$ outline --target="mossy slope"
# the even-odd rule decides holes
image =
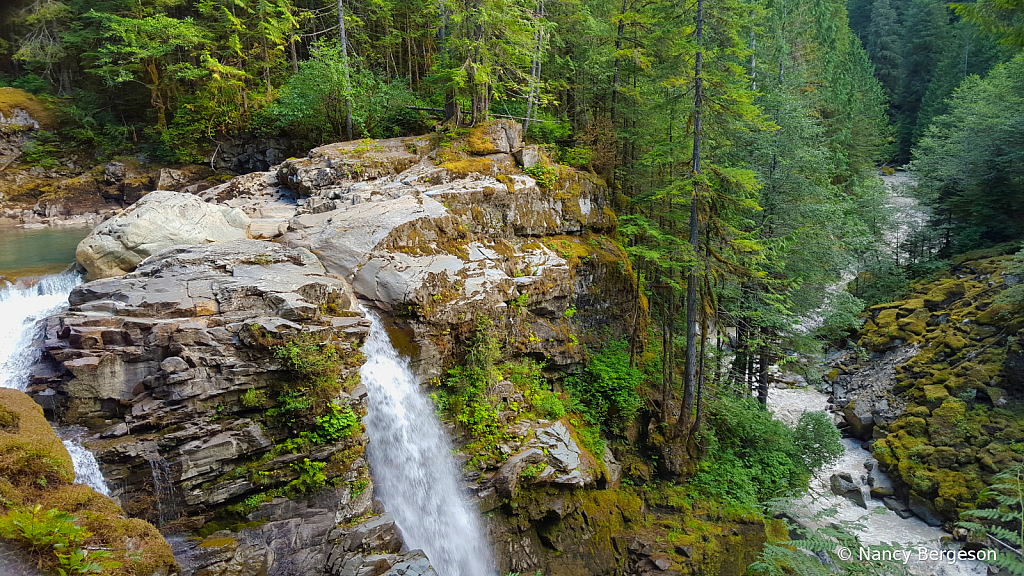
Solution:
[[[939,279],[917,286],[915,292],[904,300],[872,307],[861,334],[860,345],[877,353],[904,343],[920,345],[922,351],[896,371],[896,390],[909,401],[907,408],[874,447],[874,454],[899,482],[903,495],[944,521],[956,521],[960,513],[981,504],[977,499],[994,474],[1024,461],[1024,406],[1020,402],[1024,389],[1024,349],[1019,342],[1024,333],[1024,317],[1019,309],[999,303],[996,298],[1018,279],[1005,272],[1012,257],[980,252],[975,259],[958,258],[952,270]]]
[[[87,547],[112,550],[112,559],[121,565],[107,572],[111,576],[160,576],[176,573],[177,567],[169,546],[154,526],[140,519],[128,519],[116,503],[85,485],[73,483],[75,475],[71,458],[61,441],[45,419],[42,409],[26,394],[12,389],[0,389],[0,513],[6,514],[10,509],[40,506],[45,510],[56,509],[72,515],[77,525],[85,527],[93,535],[84,542]],[[48,565],[56,559],[43,556],[43,564]]]

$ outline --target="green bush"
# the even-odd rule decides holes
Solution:
[[[613,340],[591,359],[583,373],[565,378],[565,386],[582,408],[585,416],[592,424],[600,424],[615,432],[619,432],[634,419],[642,404],[639,388],[643,380],[643,373],[634,367],[630,367],[629,348],[624,340]],[[575,406],[566,406],[570,411],[574,411]]]
[[[708,456],[701,461],[691,484],[708,497],[728,503],[754,505],[804,489],[813,473],[843,453],[838,432],[824,413],[809,413],[802,416],[795,428],[790,428],[777,420],[754,399],[725,396],[722,400],[710,404],[708,408],[709,428],[704,432]]]
[[[257,390],[254,388],[249,388],[245,394],[241,398],[241,404],[247,408],[258,408],[264,406],[268,400],[266,392],[263,390]]]

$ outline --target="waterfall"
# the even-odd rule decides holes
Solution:
[[[71,290],[81,283],[81,276],[70,269],[62,273],[44,277],[28,288],[19,288],[9,285],[0,292],[0,317],[3,321],[0,325],[0,387],[26,390],[32,366],[38,361],[41,351],[31,343],[40,327],[40,321],[66,308]],[[109,496],[109,492],[94,456],[80,444],[83,428],[60,435],[73,461],[77,482],[87,484],[98,492]]]
[[[459,483],[460,473],[452,453],[452,446],[436,417],[433,405],[420,389],[416,378],[409,368],[407,358],[399,357],[378,317],[368,312],[371,325],[369,336],[362,349],[367,359],[361,370],[361,379],[368,392],[368,414],[364,420],[369,438],[368,456],[380,499],[395,519],[408,547],[423,550],[440,576],[493,576],[496,571],[476,508],[461,495]]]
[[[100,470],[99,465],[94,455],[81,444],[81,438],[87,430],[83,427],[74,426],[56,430],[62,439],[65,446],[72,459],[76,476],[75,482],[88,485],[98,492],[107,496],[111,495]]]
[[[81,276],[69,269],[63,273],[44,277],[31,287],[20,289],[10,285],[0,291],[0,318],[5,319],[0,329],[0,387],[11,388],[23,391],[27,388],[29,372],[32,366],[38,359],[40,351],[30,344],[37,328],[38,321],[59,311],[67,306],[68,297],[72,289],[81,283]]]
[[[154,443],[150,450],[145,456],[151,468],[153,487],[158,509],[159,525],[162,526],[169,522],[180,519],[179,505],[180,496],[173,483],[172,474],[169,464],[164,457],[160,455]]]

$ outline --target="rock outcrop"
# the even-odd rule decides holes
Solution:
[[[103,571],[111,576],[175,576],[178,572],[178,567],[167,543],[154,526],[142,520],[125,518],[124,511],[112,500],[83,484],[74,484],[75,474],[71,457],[44,416],[43,410],[24,393],[12,389],[0,388],[0,509],[0,516],[15,510],[30,511],[38,506],[39,510],[31,514],[41,522],[48,511],[55,510],[71,516],[58,522],[72,522],[92,533],[87,544],[91,550],[101,549],[110,551],[110,560],[120,563],[118,567]],[[56,552],[44,546],[33,554],[23,547],[40,543],[40,542],[0,541],[0,570],[3,574],[35,576],[37,564],[42,563],[50,570],[57,564]],[[68,554],[72,550],[58,548],[57,553]],[[39,526],[25,526],[31,530],[39,530]]]
[[[879,366],[889,362],[887,379],[892,382],[892,395],[875,404],[873,454],[894,480],[893,487],[880,486],[879,495],[890,489],[914,513],[931,524],[956,521],[961,513],[977,505],[978,497],[995,475],[1024,461],[1017,442],[1024,431],[1012,412],[1022,394],[1018,366],[1024,365],[1020,338],[1024,323],[1019,309],[999,297],[1019,280],[1009,270],[1016,265],[1003,247],[959,257],[949,273],[920,287],[905,300],[872,307],[860,335],[860,345],[875,352]],[[893,410],[892,418],[878,419],[880,403]]]
[[[80,243],[76,251],[77,261],[86,269],[88,280],[123,275],[135,269],[145,258],[172,246],[214,243],[246,238],[248,233],[249,219],[242,211],[203,202],[194,195],[163,191],[157,191],[148,194],[128,209],[100,225]]]
[[[607,329],[620,334],[635,327],[624,325],[622,310],[630,310],[637,326],[643,326],[647,313],[636,309],[635,279],[623,250],[609,236],[616,224],[609,191],[597,176],[545,161],[542,180],[521,172],[512,153],[522,148],[519,124],[500,121],[444,138],[439,135],[333,144],[312,150],[307,158],[287,160],[267,173],[250,174],[202,192],[202,198],[242,209],[253,219],[255,234],[315,252],[329,272],[349,280],[359,297],[394,315],[398,326],[412,331],[410,353],[422,380],[440,376],[459,335],[484,315],[504,324],[503,331],[519,334],[514,343],[517,352],[547,358],[552,368],[576,366],[583,359],[577,344],[588,342],[592,330]]]
[[[391,536],[398,532],[372,505],[373,486],[362,453],[366,440],[359,430],[329,442],[318,442],[323,414],[363,414],[366,391],[357,384],[358,348],[367,327],[355,299],[390,313],[392,338],[425,380],[441,375],[458,360],[464,343],[484,324],[494,325],[510,354],[545,360],[553,378],[582,367],[584,344],[646,331],[646,314],[628,258],[613,236],[616,224],[607,187],[597,176],[551,163],[536,149],[535,177],[520,171],[513,154],[523,146],[517,124],[501,122],[454,134],[328,145],[260,173],[249,174],[198,192],[194,199],[248,216],[251,236],[275,241],[246,240],[169,248],[125,264],[135,272],[86,283],[72,294],[70,311],[48,322],[43,344],[52,362],[35,373],[31,391],[66,421],[87,425],[97,436],[88,442],[128,512],[173,528],[210,534],[198,545],[187,544],[185,574],[208,575],[224,573],[431,574],[423,554],[407,551]],[[525,420],[509,413],[505,423],[522,429],[487,458],[487,474],[469,473],[485,506],[501,505],[502,496],[547,489],[571,499],[596,487],[616,487],[621,468],[609,450],[591,455],[569,419]],[[294,354],[333,349],[340,367],[333,377],[340,385],[325,413],[298,415],[292,406],[302,377]],[[546,514],[536,509],[506,535],[526,531],[536,534]],[[612,565],[622,554],[608,541],[601,560],[589,567]],[[558,550],[546,544],[531,556],[545,566]],[[589,521],[581,507],[565,508],[579,530]],[[503,460],[521,462],[521,468],[498,473]]]

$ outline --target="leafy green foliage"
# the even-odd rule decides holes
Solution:
[[[549,188],[557,182],[558,175],[558,171],[557,167],[546,165],[541,163],[531,167],[523,167],[523,171],[527,174],[533,177],[541,188]]]
[[[402,81],[382,78],[370,69],[362,66],[353,66],[350,60],[346,60],[338,43],[333,41],[321,41],[313,47],[313,57],[301,64],[299,72],[292,76],[282,89],[281,97],[269,110],[270,119],[278,129],[294,132],[317,144],[343,139],[346,131],[347,102],[351,101],[354,133],[364,137],[381,138],[406,134],[420,127],[419,117],[405,107],[416,100]]]
[[[583,411],[590,423],[603,425],[614,431],[620,431],[634,419],[642,404],[640,393],[640,386],[643,380],[642,371],[630,366],[628,343],[620,340],[613,340],[606,344],[602,351],[591,358],[582,374],[565,378],[565,388],[571,392],[573,398],[582,405]]]
[[[827,340],[834,341],[846,337],[851,331],[855,331],[860,325],[857,315],[863,311],[865,302],[845,291],[828,294],[823,309],[823,321],[818,333]]]
[[[75,524],[75,517],[55,509],[44,510],[40,504],[32,508],[14,508],[0,518],[0,537],[18,542],[40,557],[56,561],[57,569],[61,576],[67,576],[83,574],[101,574],[107,570],[119,567],[121,563],[108,560],[110,551],[86,551],[80,547],[92,534],[82,527]]]
[[[789,533],[796,535],[790,540],[766,543],[758,561],[748,568],[751,575],[780,576],[793,573],[799,576],[891,576],[908,573],[901,562],[892,560],[893,552],[907,550],[897,543],[867,545],[860,540],[856,533],[866,530],[861,521],[835,520],[836,509],[827,508],[818,512],[814,512],[787,499],[776,499],[769,504],[770,511],[813,518],[814,522],[822,526],[817,529],[791,523],[785,519]],[[887,553],[889,560],[861,559],[860,550],[866,551],[869,557],[885,558]],[[878,508],[866,514],[876,513],[884,509]]]
[[[705,437],[709,456],[700,462],[697,474],[690,483],[702,493],[719,501],[739,504],[754,505],[804,489],[813,473],[825,465],[834,461],[843,453],[839,433],[825,414],[804,414],[794,429],[776,420],[755,399],[726,397],[709,407],[709,428]]]
[[[973,531],[985,532],[1019,549],[1024,545],[1024,470],[1024,466],[1018,465],[994,476],[992,485],[982,492],[979,501],[991,506],[964,512],[961,516],[965,521],[959,524]],[[1024,575],[1024,560],[1014,554],[999,549],[996,559],[990,563],[1016,576]]]
[[[262,390],[257,390],[254,388],[250,388],[241,396],[241,404],[247,408],[257,408],[262,407],[266,404],[268,400],[266,391]]]
[[[318,429],[312,433],[312,439],[319,444],[324,444],[336,441],[350,436],[357,431],[360,420],[349,406],[340,407],[332,403],[328,414],[317,418]]]
[[[847,285],[847,289],[858,299],[862,300],[867,306],[898,300],[909,290],[910,284],[904,269],[897,266],[892,261],[886,260],[869,266]]]
[[[327,466],[327,462],[312,461],[308,458],[304,458],[301,462],[295,462],[291,464],[292,468],[300,474],[299,477],[291,482],[288,487],[303,493],[314,493],[326,486],[327,480],[324,470]]]

